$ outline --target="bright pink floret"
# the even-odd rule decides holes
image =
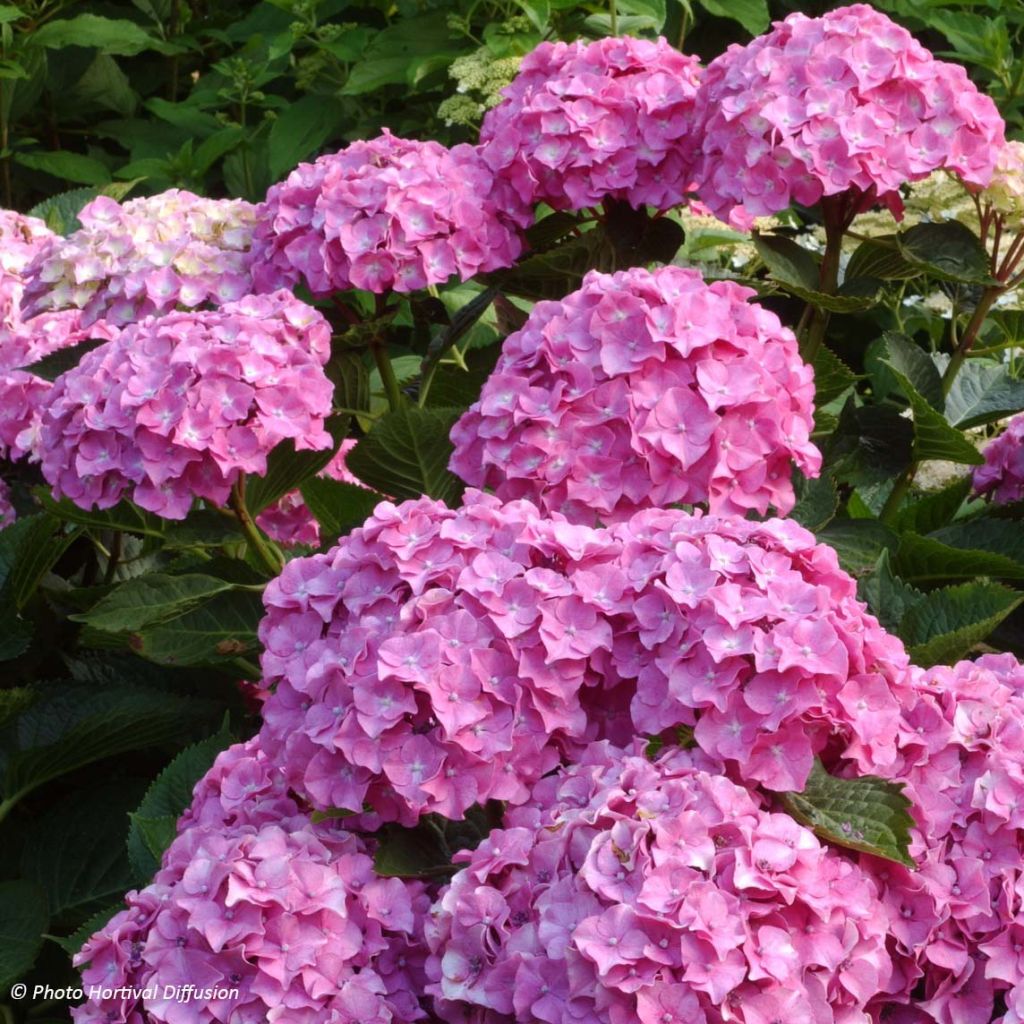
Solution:
[[[743,222],[783,210],[793,202],[811,206],[822,197],[850,192],[866,205],[881,201],[899,209],[898,188],[942,168],[958,174],[966,183],[983,187],[988,183],[1004,140],[1004,124],[993,102],[972,84],[962,66],[937,60],[908,31],[865,4],[834,10],[817,19],[797,12],[745,46],[734,44],[707,67],[698,95],[695,135],[701,148],[695,173],[699,196],[719,217]]]
[[[74,369],[59,377],[47,395],[41,426],[42,472],[56,493],[84,507],[109,508],[124,496],[164,518],[183,519],[196,496],[221,505],[241,473],[265,474],[267,454],[280,442],[290,438],[298,449],[325,449],[334,442],[323,426],[331,408],[332,386],[323,369],[329,356],[330,328],[320,313],[283,291],[268,296],[249,297],[215,312],[179,313],[145,319],[124,329],[118,338],[88,353]]]
[[[717,1024],[723,1022],[816,1024],[867,1019],[861,1009],[888,981],[892,966],[885,946],[889,916],[869,875],[785,814],[768,812],[762,800],[730,780],[704,758],[675,750],[655,762],[600,745],[583,755],[582,762],[540,782],[529,805],[506,814],[506,828],[494,831],[474,852],[455,856],[464,866],[435,905],[427,936],[433,955],[426,965],[442,1021],[488,1024]]]
[[[265,289],[283,279],[291,283],[303,282],[316,296],[354,287],[372,292],[408,292],[445,282],[454,275],[465,281],[478,273],[510,266],[522,251],[520,228],[529,222],[529,213],[508,187],[497,180],[475,148],[464,144],[449,150],[435,141],[420,142],[398,138],[386,132],[376,140],[355,142],[341,151],[299,166],[284,182],[272,187],[261,207],[255,244],[257,259],[256,280]]]
[[[573,210],[599,205],[606,198],[623,200],[636,207],[647,204],[663,211],[684,202],[692,166],[694,104],[700,72],[698,59],[676,52],[664,39],[649,41],[626,37],[602,39],[591,43],[543,43],[525,57],[514,81],[503,90],[503,101],[486,115],[481,132],[482,153],[489,166],[530,205],[543,201],[556,209]]]
[[[749,300],[755,292],[728,281],[705,284],[697,270],[667,267],[651,272],[640,268],[614,274],[588,273],[580,289],[559,302],[538,302],[523,328],[506,339],[499,362],[477,401],[451,430],[455,448],[450,467],[471,485],[492,488],[502,499],[527,498],[576,521],[613,523],[645,507],[707,503],[713,512],[789,511],[794,503],[790,466],[794,463],[809,477],[820,472],[821,455],[809,439],[813,424],[813,369],[801,360],[795,337],[774,314]]]

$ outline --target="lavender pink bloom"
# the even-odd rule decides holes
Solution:
[[[504,829],[495,830],[475,851],[455,856],[463,866],[435,905],[426,937],[433,955],[426,964],[439,1017],[448,1022],[471,1020],[493,1024],[704,1024],[866,1020],[862,1008],[889,981],[888,914],[868,873],[820,843],[813,833],[786,815],[769,811],[763,799],[722,775],[720,766],[697,753],[671,751],[653,764],[636,749],[627,753],[600,743],[583,754],[579,762],[539,782],[528,806],[508,811]]]
[[[170,190],[155,196],[135,199],[122,204],[103,196],[89,202],[78,215],[83,227],[66,238],[53,236],[37,253],[26,273],[25,303],[29,317],[46,310],[82,309],[85,326],[101,317],[119,325],[184,307],[190,309],[235,301],[252,292],[253,255],[250,250],[256,221],[256,207],[244,201],[206,199],[182,190]],[[264,270],[267,292],[279,286],[281,282],[270,283]]]
[[[109,508],[124,496],[164,518],[183,519],[196,496],[221,505],[242,473],[264,474],[269,451],[287,438],[299,449],[325,449],[334,443],[323,426],[330,411],[333,388],[323,369],[329,355],[330,329],[320,313],[283,291],[267,296],[249,297],[215,312],[177,313],[147,318],[124,329],[118,338],[86,354],[77,367],[59,377],[46,396],[41,429],[42,472],[57,496],[67,497],[82,507]]]
[[[497,179],[474,147],[462,144],[449,150],[435,141],[420,142],[398,138],[386,131],[377,140],[355,142],[341,151],[299,166],[285,181],[272,187],[260,209],[255,241],[257,283],[262,288],[301,282],[316,296],[356,287],[371,292],[408,292],[443,283],[453,276],[463,279],[511,265],[522,251],[520,228],[529,223],[530,213],[509,187]]]
[[[601,39],[595,42],[544,42],[524,58],[515,80],[503,90],[503,101],[486,115],[481,131],[482,154],[488,165],[530,205],[544,202],[556,209],[573,210],[600,205],[604,199],[621,199],[636,207],[648,204],[662,211],[684,202],[692,164],[694,103],[700,74],[699,60],[676,51],[663,39],[649,41],[625,37]]]
[[[714,513],[788,512],[795,502],[790,473],[794,463],[808,476],[818,475],[822,456],[808,438],[813,427],[813,369],[800,359],[796,338],[773,313],[750,301],[754,291],[725,280],[706,285],[697,270],[667,267],[654,271],[635,269],[612,274],[588,273],[580,289],[560,301],[538,302],[523,328],[507,338],[497,365],[478,400],[454,426],[451,468],[470,484],[489,488],[504,499],[526,498],[577,521],[615,523],[646,507],[706,503]]]
[[[973,487],[977,493],[989,496],[992,501],[998,504],[1004,504],[1024,499],[1024,413],[1013,418],[1002,432],[984,448],[984,463],[973,471]]]
[[[742,223],[783,210],[793,201],[808,206],[825,197],[850,192],[866,206],[882,201],[900,210],[898,188],[944,168],[971,185],[987,186],[1004,140],[1004,124],[993,102],[973,85],[962,66],[937,60],[909,32],[869,6],[858,4],[831,11],[816,19],[796,12],[745,46],[735,44],[708,65],[697,98],[698,196],[717,216]]]

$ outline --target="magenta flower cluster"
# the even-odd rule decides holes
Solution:
[[[258,1024],[277,1019],[313,1024],[384,1024],[413,1021],[425,1015],[413,993],[424,989],[423,960],[413,939],[431,902],[422,884],[377,877],[366,841],[329,823],[315,824],[290,803],[261,754],[250,744],[227,751],[197,789],[195,802],[150,886],[128,895],[126,907],[85,944],[75,960],[83,969],[83,987],[100,993],[72,1012],[77,1024],[144,1021],[165,1024]],[[215,991],[213,996],[175,991],[180,985]]]
[[[205,199],[186,191],[172,190],[121,204],[102,195],[88,203],[77,215],[83,226],[67,238],[53,236],[37,253],[26,273],[25,305],[29,317],[46,310],[82,309],[86,326],[101,317],[119,325],[134,322],[147,315],[234,301],[253,291],[251,246],[258,208],[242,200]]]
[[[913,699],[905,701],[900,729],[900,759],[891,776],[903,783],[919,826],[911,850],[917,864],[915,871],[875,861],[872,872],[883,885],[882,897],[891,914],[890,941],[901,982],[891,990],[891,1001],[911,1004],[901,1013],[894,1008],[891,1019],[902,1024],[924,1021],[988,1024],[998,1003],[1006,1003],[1005,1024],[1024,1019],[1024,821],[1024,665],[1005,653],[915,672]]]
[[[732,217],[741,223],[784,210],[793,201],[809,206],[824,197],[850,192],[868,206],[880,200],[899,208],[898,188],[942,168],[954,172],[970,185],[987,186],[1004,140],[1004,124],[993,102],[973,85],[962,66],[937,60],[904,29],[867,5],[855,4],[812,19],[797,12],[745,46],[735,44],[708,65],[698,95],[695,137],[697,194],[722,220]]]
[[[524,497],[577,521],[615,523],[644,507],[707,503],[714,512],[789,511],[795,502],[790,476],[793,462],[809,477],[820,472],[821,455],[808,438],[813,427],[813,370],[801,360],[794,334],[772,313],[749,300],[755,292],[729,281],[705,284],[698,271],[669,266],[653,272],[638,268],[609,275],[589,272],[580,289],[559,302],[538,302],[523,328],[504,341],[501,357],[480,398],[454,426],[451,468],[470,484],[489,487],[505,499]]]
[[[142,507],[169,519],[184,518],[196,495],[218,504],[226,502],[232,485],[242,473],[265,474],[267,454],[283,439],[291,439],[297,449],[324,449],[334,444],[323,423],[330,412],[333,388],[323,369],[329,355],[330,329],[320,313],[283,291],[271,295],[247,298],[214,312],[176,313],[146,319],[125,328],[118,338],[86,354],[76,367],[59,378],[48,393],[42,415],[41,436],[42,472],[56,493],[84,507],[109,508],[125,495]]]
[[[603,39],[590,43],[543,43],[524,58],[515,80],[503,92],[503,100],[485,116],[480,135],[482,155],[489,166],[530,205],[543,201],[555,209],[572,210],[596,206],[608,198],[624,200],[636,207],[647,204],[663,211],[684,202],[689,183],[694,103],[700,75],[699,60],[679,53],[662,38],[653,42],[625,37]]]
[[[285,181],[272,187],[260,209],[254,245],[257,261],[255,278],[259,286],[302,282],[316,295],[353,288],[379,293],[388,291],[407,292],[446,282],[453,274],[462,279],[511,265],[522,251],[520,228],[530,222],[529,210],[489,169],[476,149],[465,144],[448,149],[433,141],[422,142],[397,138],[386,131],[375,140],[354,142],[340,152],[322,157],[312,164],[301,164]]]
[[[257,525],[275,542],[288,546],[301,545],[317,547],[321,544],[320,525],[304,501],[300,491],[296,490],[288,493],[260,513],[256,520]],[[329,463],[318,475],[324,478],[364,488],[364,484],[348,470],[345,459],[357,442],[356,438],[343,441]]]
[[[983,452],[985,462],[976,468],[973,475],[973,485],[976,492],[990,497],[992,501],[1001,504],[1024,500],[1024,413],[1012,419],[998,436],[988,443]]]
[[[892,965],[886,949],[888,915],[869,876],[846,858],[825,848],[811,831],[784,814],[767,812],[761,801],[701,757],[674,750],[656,762],[598,744],[575,765],[538,784],[529,807],[519,808],[473,852],[455,857],[464,865],[438,900],[428,930],[430,991],[442,1019],[517,1024],[702,1024],[866,1020],[862,1009],[888,982]]]

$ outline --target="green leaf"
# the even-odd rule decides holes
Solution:
[[[918,534],[928,534],[948,524],[961,507],[971,491],[971,481],[969,477],[964,477],[950,484],[941,490],[918,497],[899,510],[894,525],[899,532],[912,531]]]
[[[269,138],[269,165],[271,176],[276,180],[292,170],[297,164],[311,156],[337,131],[343,116],[343,110],[340,104],[329,96],[308,95],[290,104],[278,114],[271,127]]]
[[[81,154],[63,150],[45,152],[19,152],[14,154],[15,162],[31,170],[39,171],[72,182],[88,185],[103,185],[111,180],[110,170],[97,159]]]
[[[56,19],[45,24],[31,35],[32,45],[49,49],[59,49],[70,46],[95,48],[106,54],[125,56],[133,56],[147,49],[167,51],[167,46],[147,33],[138,25],[126,19],[113,19],[86,13],[70,19]]]
[[[858,595],[867,605],[886,630],[896,631],[906,612],[924,596],[922,592],[911,586],[894,574],[891,567],[889,550],[883,550],[873,570],[858,581]]]
[[[230,745],[232,738],[226,718],[218,733],[181,751],[159,774],[132,815],[127,840],[127,852],[137,883],[142,884],[149,880],[158,868],[163,851],[172,839],[177,820],[191,803],[194,786],[209,769],[218,755]],[[170,821],[170,838],[164,843],[167,833],[167,821]]]
[[[897,242],[901,255],[912,265],[918,267],[932,277],[955,282],[985,284],[991,281],[989,258],[984,247],[972,231],[958,220],[919,224],[897,235]]]
[[[0,993],[4,992],[31,969],[43,942],[43,935],[48,925],[47,901],[45,893],[30,881],[16,881],[0,882]]]
[[[455,410],[404,407],[390,412],[377,421],[370,433],[359,442],[346,458],[348,469],[365,483],[381,493],[399,500],[427,495],[454,507],[461,496],[464,484],[446,468],[453,449],[448,435],[459,413]]]
[[[932,591],[906,613],[900,625],[900,634],[908,646],[912,662],[923,667],[939,664],[951,664],[966,655],[979,643],[989,636],[1002,621],[1024,601],[1024,595],[1000,584],[990,583],[965,583]]]
[[[966,439],[959,430],[949,425],[943,415],[933,408],[916,388],[901,367],[890,359],[879,361],[892,371],[909,402],[914,415],[914,433],[913,456],[916,461],[931,459],[944,460],[965,464],[981,464],[984,460],[977,448]]]
[[[6,723],[8,719],[18,714],[29,706],[35,698],[35,691],[27,687],[15,687],[0,690],[0,725]]]
[[[66,936],[44,935],[50,940],[62,948],[67,955],[71,957],[78,953],[87,940],[99,931],[103,929],[113,916],[124,909],[124,902],[120,900],[98,911],[90,917],[70,935]]]
[[[122,502],[108,510],[84,510],[67,499],[56,501],[44,486],[33,490],[34,497],[48,513],[63,521],[89,527],[131,533],[158,538],[164,538],[164,528],[172,525],[126,501]]]
[[[25,16],[23,12],[16,6],[5,4],[0,6],[0,24],[7,24],[17,20]]]
[[[934,539],[957,548],[983,552],[1011,559],[1024,568],[1024,530],[1019,522],[994,516],[981,516],[961,523],[944,526],[931,534]]]
[[[49,228],[58,234],[67,235],[82,227],[77,215],[84,206],[99,194],[98,190],[89,188],[66,191],[45,199],[30,210],[29,214],[43,219]]]
[[[32,705],[3,727],[0,737],[0,790],[5,798],[24,794],[47,782],[99,760],[187,737],[194,725],[210,713],[210,703],[191,697],[185,700],[175,694],[133,687],[95,687],[64,682],[44,687]]]
[[[882,362],[896,369],[903,379],[909,381],[915,391],[936,411],[942,412],[944,403],[941,374],[930,356],[907,337],[894,332],[887,332],[882,339],[886,355]]]
[[[173,666],[218,665],[258,651],[257,627],[264,611],[258,594],[245,591],[232,591],[217,595],[201,607],[164,623],[145,627],[132,640],[132,647],[138,654],[160,664]]]
[[[378,493],[352,484],[323,477],[314,477],[302,483],[301,490],[304,501],[320,526],[322,545],[339,537],[349,529],[364,522],[384,496]]]
[[[4,596],[10,599],[18,610],[22,609],[34,595],[43,578],[81,533],[80,528],[69,528],[55,517],[45,513],[30,517],[30,524],[23,532],[4,584]]]
[[[246,482],[246,504],[250,514],[254,517],[286,494],[297,489],[304,481],[320,472],[333,458],[338,446],[349,430],[350,417],[346,414],[331,416],[327,423],[327,428],[334,439],[334,445],[327,449],[316,451],[295,451],[293,443],[289,438],[277,445],[267,458],[267,472],[262,476],[248,476]]]
[[[875,238],[867,239],[858,246],[851,256],[845,272],[845,279],[872,278],[883,281],[894,280],[905,280],[920,276],[923,272],[922,268],[909,263],[901,254],[895,235],[885,235]]]
[[[816,534],[818,540],[832,547],[836,552],[842,567],[855,578],[875,568],[882,551],[894,549],[899,541],[897,535],[878,520],[870,519],[844,519],[832,521]]]
[[[427,375],[431,369],[437,365],[448,350],[458,343],[479,320],[490,307],[497,294],[497,288],[487,288],[456,312],[451,318],[450,324],[433,338],[423,359],[420,369],[422,375]]]
[[[164,622],[203,604],[217,594],[232,589],[232,584],[224,580],[201,574],[188,574],[177,576],[154,573],[132,579],[119,586],[86,612],[68,616],[74,621],[86,623],[95,628],[111,632],[135,631],[156,623]]]
[[[954,379],[946,399],[946,414],[950,423],[962,430],[995,422],[1024,409],[1024,382],[1011,376],[1007,366],[978,359],[968,359],[961,367]]]
[[[815,376],[815,404],[819,407],[830,403],[863,378],[854,372],[826,346],[822,345],[813,358],[813,365]]]
[[[26,367],[25,370],[49,381],[53,381],[79,364],[85,354],[106,343],[106,339],[87,339],[69,348],[59,350]]]
[[[789,813],[812,829],[819,838],[836,845],[866,853],[911,867],[916,866],[909,853],[910,830],[915,824],[910,812],[911,801],[902,793],[902,785],[871,776],[848,779],[832,777],[826,771],[817,758],[803,792],[778,794]]]
[[[395,825],[386,825],[377,833],[378,843],[374,857],[374,870],[379,877],[418,878],[449,878],[456,870],[435,832],[423,822],[414,828],[405,828]]]
[[[698,0],[701,6],[713,15],[738,21],[753,37],[766,31],[771,20],[766,0]]]
[[[1004,555],[976,549],[956,547],[932,537],[921,536],[914,532],[903,531],[894,564],[900,576],[915,583],[929,585],[957,580],[976,580],[980,574],[1007,580],[1024,580],[1024,564]]]
[[[835,482],[829,473],[825,473],[818,478],[808,480],[801,477],[797,485],[798,501],[788,516],[812,531],[822,530],[835,516],[838,508],[838,497]]]
[[[43,815],[32,822],[26,832],[21,859],[21,876],[36,883],[47,893],[52,926],[73,927],[122,895],[134,882],[123,843],[128,831],[128,814],[137,801],[141,787],[116,780],[85,792],[73,792],[56,803]]]
[[[820,281],[820,265],[814,254],[790,238],[782,235],[754,233],[752,239],[757,253],[767,267],[772,278],[785,285],[813,291],[818,289]]]

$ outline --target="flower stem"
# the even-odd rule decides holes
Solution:
[[[610,32],[610,36],[616,36],[618,33],[618,21],[616,0],[609,0]]]
[[[246,506],[245,497],[245,479],[242,475],[232,488],[229,503],[249,544],[274,577],[279,575],[284,567],[284,560],[274,549],[258,528]]]
[[[918,468],[918,462],[911,462],[903,471],[896,481],[881,510],[879,517],[881,521],[887,524],[891,524],[903,501],[909,491]]]
[[[837,292],[843,237],[849,225],[849,218],[840,197],[829,197],[822,200],[822,208],[826,242],[819,273],[819,291],[828,296]],[[830,312],[815,305],[810,317],[810,322],[803,340],[802,355],[805,361],[811,362],[821,348],[830,318]]]
[[[957,375],[977,337],[987,315],[995,301],[1005,289],[1005,285],[989,286],[985,289],[952,355],[943,377],[942,385],[944,394],[948,394]]]

